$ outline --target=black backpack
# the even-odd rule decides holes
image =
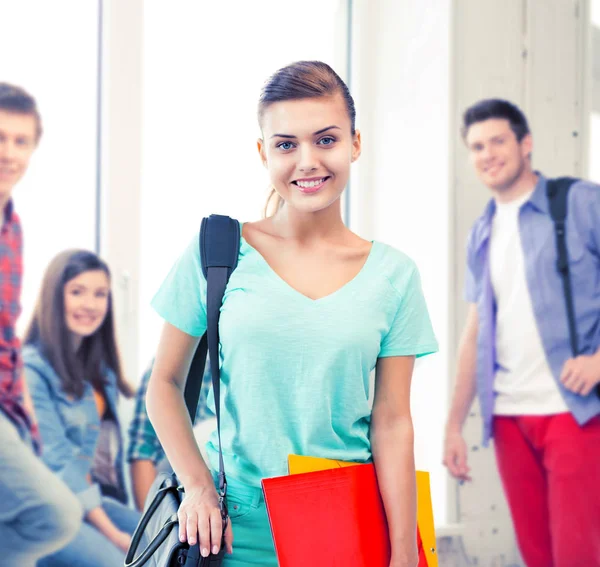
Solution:
[[[577,357],[580,353],[579,351],[578,336],[575,317],[573,293],[569,269],[569,259],[566,238],[566,224],[569,190],[573,184],[580,180],[576,178],[562,177],[547,181],[547,192],[546,190],[552,220],[554,224],[557,254],[557,269],[561,277],[566,308],[571,350],[573,358]],[[600,398],[600,383],[595,390]]]

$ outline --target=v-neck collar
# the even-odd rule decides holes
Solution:
[[[371,249],[365,261],[360,269],[355,276],[334,291],[322,297],[315,299],[311,298],[298,290],[291,285],[274,270],[261,253],[248,242],[242,235],[241,238],[242,246],[246,248],[254,255],[256,259],[265,269],[269,275],[289,296],[313,305],[319,305],[330,302],[352,290],[365,276],[374,260],[380,246],[377,241],[372,241]],[[242,234],[242,223],[240,223],[240,234]]]

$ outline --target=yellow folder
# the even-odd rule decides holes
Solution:
[[[417,503],[417,521],[420,535],[427,560],[428,567],[438,567],[435,533],[430,487],[429,473],[424,471],[416,471]],[[353,466],[361,463],[347,462],[316,457],[304,456],[290,454],[288,458],[288,469],[290,475]]]

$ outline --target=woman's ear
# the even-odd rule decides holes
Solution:
[[[352,147],[351,162],[356,161],[360,157],[361,153],[361,133],[357,129],[353,137]]]
[[[259,138],[257,141],[257,148],[262,162],[264,167],[267,168],[267,160],[265,146],[263,139]]]

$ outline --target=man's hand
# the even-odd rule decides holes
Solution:
[[[587,396],[600,381],[600,356],[597,352],[595,355],[582,355],[566,361],[561,374],[560,380],[567,389],[582,396]]]
[[[456,430],[447,431],[444,446],[444,454],[443,463],[448,469],[452,476],[461,481],[471,481],[470,468],[467,463],[467,455],[468,451],[466,443],[460,431]]]

